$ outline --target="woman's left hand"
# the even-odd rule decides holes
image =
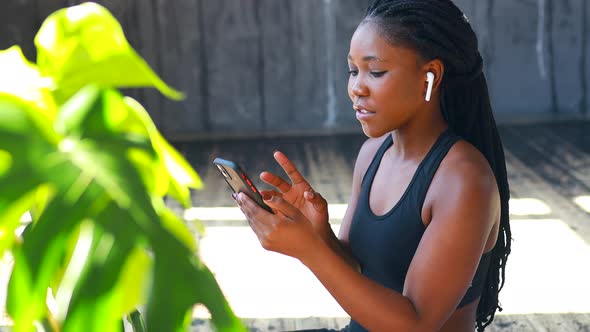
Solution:
[[[312,224],[299,210],[279,196],[273,196],[265,197],[265,203],[273,209],[276,213],[272,214],[262,208],[245,194],[240,192],[235,198],[241,209],[264,249],[287,255],[302,260],[313,254],[319,245],[323,245],[323,241],[315,231]]]

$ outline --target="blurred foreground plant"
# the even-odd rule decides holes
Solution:
[[[57,11],[46,19],[36,36],[37,64],[28,63],[18,46],[0,52],[0,214],[0,258],[8,250],[15,258],[8,289],[7,310],[14,322],[14,332],[34,331],[37,324],[54,331],[121,331],[123,317],[132,314],[135,328],[140,326],[135,308],[144,305],[146,330],[157,332],[185,331],[190,321],[193,304],[202,303],[210,310],[213,322],[219,331],[244,331],[243,326],[231,311],[210,271],[199,260],[194,239],[182,221],[164,205],[163,197],[170,195],[186,207],[190,205],[190,188],[198,188],[202,185],[196,173],[174,148],[161,136],[148,114],[138,102],[121,94],[117,87],[155,87],[168,97],[179,100],[183,96],[163,83],[128,43],[119,24],[106,9],[93,2]],[[29,210],[33,220],[20,237],[16,235],[21,216]],[[48,307],[48,298],[56,304]]]

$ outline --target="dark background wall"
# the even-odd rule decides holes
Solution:
[[[98,2],[110,9],[121,22],[130,42],[165,81],[187,93],[187,99],[182,102],[168,101],[153,90],[132,90],[127,92],[143,103],[165,135],[173,140],[242,135],[311,134],[355,131],[359,129],[346,94],[347,69],[346,58],[349,40],[370,0],[103,0]],[[587,117],[590,92],[590,6],[587,0],[456,0],[457,5],[465,12],[478,35],[494,106],[498,117],[504,119],[527,117],[537,118],[553,114]],[[43,19],[54,10],[83,2],[70,0],[3,0],[0,7],[0,50],[19,43],[30,59],[34,59],[33,38]]]

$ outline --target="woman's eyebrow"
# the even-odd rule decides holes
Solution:
[[[382,62],[388,62],[376,56],[372,55],[369,55],[367,56],[362,57],[362,61],[367,62],[375,61]],[[351,55],[349,53],[348,58],[349,60],[353,61],[353,59]]]

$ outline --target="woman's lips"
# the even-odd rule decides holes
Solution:
[[[356,116],[357,120],[362,121],[364,121],[375,115],[375,112],[372,112],[365,109],[364,107],[360,106],[355,106],[352,108],[354,108],[356,112]]]

